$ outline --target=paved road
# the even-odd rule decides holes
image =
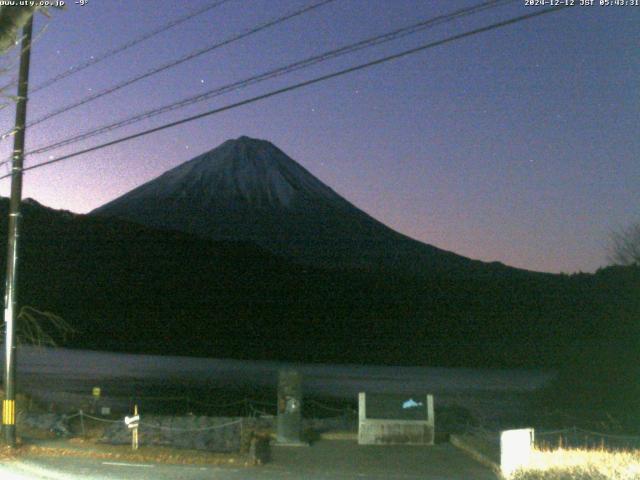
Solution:
[[[351,441],[321,441],[310,447],[292,448],[274,447],[272,462],[264,466],[247,468],[186,466],[176,466],[145,463],[141,464],[68,457],[36,457],[0,465],[0,477],[4,480],[114,480],[118,479],[147,480],[250,480],[302,479],[309,480],[345,480],[349,479],[370,480],[496,480],[496,475],[486,468],[478,464],[449,444],[442,444],[429,447],[379,446],[359,446]]]

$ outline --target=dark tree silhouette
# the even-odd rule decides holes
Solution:
[[[612,263],[625,266],[634,265],[640,266],[640,223],[636,223],[625,229],[613,233],[611,240],[611,250],[609,258]]]

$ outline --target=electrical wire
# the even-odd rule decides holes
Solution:
[[[100,98],[118,91],[139,81],[157,74],[219,48],[267,29],[323,6],[337,0],[320,0],[308,6],[301,8],[269,21],[260,24],[242,33],[234,35],[226,39],[197,50],[178,59],[167,63],[101,91],[87,97],[74,103],[64,106],[45,115],[27,124],[27,127],[31,127]],[[3,138],[12,133],[7,131],[2,137]]]
[[[562,5],[557,7],[548,8],[495,23],[436,41],[425,44],[368,62],[308,80],[294,84],[237,102],[169,123],[75,152],[60,157],[23,168],[22,171],[27,171],[39,168],[63,161],[88,153],[167,129],[253,103],[285,93],[368,68],[446,44],[465,38],[483,33],[561,10],[569,6]],[[0,180],[10,177],[12,173],[0,177]]]
[[[418,22],[408,26],[354,43],[317,55],[235,82],[159,107],[143,112],[109,124],[98,127],[48,145],[40,147],[25,153],[26,156],[42,153],[68,145],[108,132],[178,109],[197,103],[274,78],[296,71],[304,69],[325,61],[344,55],[392,41],[457,19],[508,4],[518,0],[490,0],[476,5]]]
[[[232,0],[219,0],[215,2],[195,11],[171,21],[159,27],[108,51],[98,56],[92,58],[84,62],[71,67],[66,71],[59,74],[45,81],[31,89],[31,95],[46,88],[61,80],[77,73],[87,68],[129,49],[138,44],[170,29],[195,17],[201,15],[226,3]]]

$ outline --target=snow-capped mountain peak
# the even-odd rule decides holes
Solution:
[[[153,227],[182,231],[218,240],[252,242],[275,253],[301,262],[339,267],[391,268],[423,271],[437,265],[449,269],[456,265],[469,264],[471,260],[411,239],[390,229],[340,196],[270,142],[242,136],[231,140],[170,170],[115,200],[95,210],[93,214],[118,217]]]
[[[215,203],[226,202],[239,203],[257,208],[291,208],[295,200],[312,200],[339,201],[340,197],[270,142],[243,136],[233,140],[228,140],[216,148],[168,171],[156,179],[122,197],[130,200],[142,196],[154,195],[159,198],[175,197],[180,198],[197,198],[199,202]]]

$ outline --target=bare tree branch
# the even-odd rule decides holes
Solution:
[[[609,259],[613,264],[620,265],[636,265],[640,266],[640,222],[625,229],[612,233],[611,238],[611,246]]]
[[[58,346],[58,341],[63,341],[74,333],[74,329],[61,317],[50,312],[39,310],[29,306],[23,306],[20,311],[17,320],[16,336],[18,344],[26,344],[38,346],[50,346],[54,347]]]

